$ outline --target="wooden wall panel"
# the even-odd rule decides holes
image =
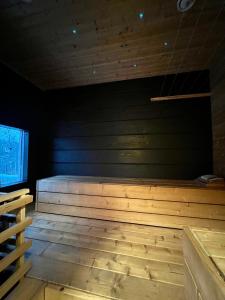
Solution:
[[[213,157],[214,173],[219,176],[225,177],[225,117],[225,67],[224,69],[225,63],[225,56],[220,54],[216,59],[211,69],[211,78],[212,100],[212,114],[213,136]]]
[[[55,102],[62,103],[58,108],[55,125],[50,166],[52,175],[83,175],[98,176],[168,178],[191,179],[206,173],[211,173],[211,125],[210,102],[209,98],[202,99],[182,100],[159,103],[151,103],[149,97],[159,95],[166,77],[159,77],[93,86],[47,92],[47,97]],[[197,72],[177,75],[174,93],[178,93],[183,84],[182,93],[192,92],[208,91],[208,72]],[[164,88],[169,91],[170,84],[174,81],[174,76],[167,76]],[[199,84],[193,85],[200,78]],[[185,80],[190,83],[183,85]]]

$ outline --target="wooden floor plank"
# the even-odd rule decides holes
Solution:
[[[127,299],[138,300],[142,299],[155,300],[184,300],[184,271],[182,249],[181,245],[182,231],[174,229],[99,220],[42,213],[34,213],[33,223],[25,232],[25,238],[33,240],[33,246],[26,255],[33,261],[33,267],[28,274],[29,278],[35,278],[46,282],[45,297],[51,294],[51,299],[66,299],[70,300],[79,299]],[[43,291],[40,296],[37,300],[43,300]],[[53,290],[49,283],[53,284]],[[74,289],[79,292],[73,293]],[[63,291],[67,289],[68,293]]]
[[[114,298],[108,297],[107,297],[96,295],[92,293],[88,293],[77,289],[66,288],[59,285],[52,284],[48,284],[45,289],[45,299],[48,300],[95,300],[112,299]]]
[[[129,243],[131,242],[113,240],[102,238],[88,236],[57,231],[55,230],[42,229],[37,227],[30,226],[25,232],[25,237],[32,239],[38,239],[44,241],[46,241],[85,248],[121,254],[148,259],[165,260],[163,261],[170,262],[183,263],[182,250],[174,249],[152,245],[137,244]]]
[[[184,271],[182,265],[173,263],[169,263],[153,260],[146,260],[134,257],[127,256],[98,251],[59,244],[52,243],[43,253],[42,256],[57,260],[74,263],[101,269],[115,272],[127,275],[132,276],[164,282],[179,285],[184,285],[184,277],[183,275]]]
[[[38,228],[57,230],[70,233],[78,234],[82,234],[94,237],[98,237],[115,240],[122,241],[126,241],[134,243],[150,245],[155,245],[165,247],[180,249],[182,248],[181,239],[174,237],[170,238],[162,234],[158,235],[153,233],[154,234],[139,233],[107,228],[108,227],[101,228],[88,226],[78,225],[80,224],[73,225],[68,223],[52,221],[42,220],[34,220],[32,226],[35,227],[40,227]]]
[[[70,287],[70,286],[104,296],[114,297],[117,299],[129,299],[138,300],[142,299],[157,300],[184,300],[184,291],[183,287],[175,286],[175,285],[158,282],[154,282],[146,279],[141,279],[134,277],[84,266],[78,265],[73,265],[72,263],[68,263],[48,258],[37,256],[32,256],[33,266],[28,275],[30,277],[38,278],[49,282],[61,284]]]
[[[138,224],[124,223],[113,221],[109,221],[93,219],[83,218],[71,216],[66,216],[49,213],[44,213],[36,212],[31,214],[33,221],[38,220],[43,220],[69,223],[75,225],[88,226],[100,228],[104,228],[122,231],[125,231],[141,233],[161,235],[161,234],[167,237],[178,238],[182,238],[182,230],[163,227],[165,228],[159,227],[142,225]]]
[[[21,281],[17,287],[7,296],[5,300],[33,300],[36,294],[46,286],[46,284],[44,281],[32,278],[25,278],[25,279]]]

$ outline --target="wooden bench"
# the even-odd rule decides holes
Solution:
[[[67,176],[56,176],[37,181],[37,203],[36,207],[37,211],[42,212],[72,216],[140,224],[174,228],[182,228],[186,226],[194,226],[208,228],[216,228],[225,229],[225,189],[211,188],[202,186],[192,181],[158,181],[142,179],[129,179]]]
[[[185,284],[186,300],[225,300],[225,231],[222,232],[199,229],[194,229],[186,228],[184,232],[184,241],[183,245],[185,264]]]
[[[5,279],[1,282],[0,289],[0,299],[19,281],[23,278],[24,274],[29,270],[31,266],[31,262],[25,261],[24,257],[24,253],[31,247],[32,241],[25,241],[24,236],[24,229],[32,223],[31,218],[25,218],[25,206],[33,201],[33,197],[29,194],[29,189],[24,189],[6,194],[1,194],[0,197],[0,238],[1,252],[3,252],[3,256],[0,261],[0,272],[4,273],[10,269],[10,276],[7,275]],[[15,215],[8,215],[9,212],[15,212]],[[14,235],[16,238],[14,241]],[[16,267],[14,265],[16,261]]]

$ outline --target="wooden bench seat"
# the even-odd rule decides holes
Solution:
[[[90,177],[62,176],[56,176],[37,181],[37,203],[36,207],[37,211],[56,214],[89,218],[131,223],[176,228],[182,228],[186,226],[194,226],[208,228],[216,228],[225,229],[225,189],[221,188],[213,188],[205,187],[193,181],[177,181],[173,180],[169,181],[161,181],[141,179],[129,179]]]

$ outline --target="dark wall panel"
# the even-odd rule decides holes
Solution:
[[[14,190],[19,188],[26,187],[31,188],[33,195],[35,192],[36,179],[47,176],[49,170],[46,169],[47,155],[47,142],[50,138],[47,132],[50,124],[46,125],[49,118],[46,111],[47,105],[43,98],[43,92],[42,92],[27,81],[22,78],[4,65],[0,65],[0,124],[11,126],[23,129],[29,131],[29,152],[28,175],[28,182],[14,186],[2,188],[1,190],[6,191]]]
[[[224,57],[225,49],[225,40],[223,46],[220,53],[216,57],[211,69],[211,78],[212,100],[212,111],[213,145],[213,169],[214,173],[218,176],[225,177],[225,55]]]
[[[165,77],[142,79],[85,87],[47,92],[47,97],[54,103],[58,103],[58,111],[56,115],[57,120],[53,132],[52,154],[49,166],[52,175],[66,174],[71,175],[81,175],[131,177],[170,178],[191,179],[212,171],[211,152],[211,122],[210,99],[183,100],[154,103],[150,103],[150,97],[159,95],[163,84],[163,91],[166,95],[174,76],[167,76],[165,81]],[[173,94],[177,94],[208,91],[209,87],[208,72],[197,72],[177,75]],[[185,79],[185,83],[183,90],[179,90]]]

